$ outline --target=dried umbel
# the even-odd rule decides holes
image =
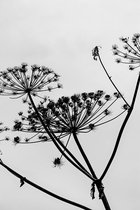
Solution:
[[[134,34],[132,38],[131,42],[130,44],[129,38],[125,38],[123,37],[119,39],[124,43],[123,49],[124,47],[124,50],[120,50],[117,45],[113,45],[112,47],[114,56],[115,55],[119,57],[116,60],[117,63],[122,63],[129,64],[129,70],[134,70],[136,68],[140,67],[140,34]]]
[[[70,135],[74,132],[78,134],[79,133],[87,133],[93,130],[97,127],[111,121],[119,116],[125,112],[127,108],[123,106],[123,110],[119,111],[118,115],[112,116],[110,109],[120,97],[118,93],[114,93],[113,96],[106,94],[101,90],[94,93],[92,92],[72,95],[71,97],[66,97],[64,96],[60,98],[55,102],[51,100],[47,103],[45,102],[41,102],[37,109],[46,126],[52,132],[60,139]],[[16,120],[13,129],[16,131],[21,131],[33,134],[35,135],[25,140],[26,143],[42,141],[42,142],[50,140],[44,128],[40,122],[36,113],[30,105],[29,107],[28,116],[24,116],[22,112],[18,113],[21,118],[21,121]],[[38,140],[33,140],[33,137],[38,135]]]
[[[59,157],[58,157],[53,160],[53,163],[54,167],[59,167],[60,168],[63,164],[61,157],[63,156]]]
[[[1,71],[0,74],[0,94],[3,95],[13,96],[13,98],[18,98],[23,96],[27,94],[31,94],[33,96],[38,96],[38,93],[45,91],[50,91],[53,89],[57,88],[61,88],[61,84],[58,83],[59,77],[59,75],[57,74],[52,70],[44,66],[42,66],[32,65],[30,69],[27,68],[28,65],[26,63],[22,63],[20,67],[9,68],[5,71]],[[57,85],[53,86],[54,87],[48,85],[51,83],[57,83]],[[25,103],[27,98],[22,101]]]

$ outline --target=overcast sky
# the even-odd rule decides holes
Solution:
[[[132,0],[69,0],[0,0],[0,68],[1,70],[18,65],[26,61],[29,65],[36,64],[48,66],[61,75],[62,90],[53,91],[51,96],[56,98],[62,95],[69,95],[82,92],[95,91],[102,88],[107,92],[112,93],[115,91],[107,79],[100,65],[92,59],[91,52],[92,48],[97,45],[102,47],[100,49],[102,58],[113,80],[130,103],[138,73],[139,72],[129,72],[127,67],[123,65],[119,65],[115,63],[111,48],[114,43],[119,43],[118,39],[122,36],[130,37],[135,33],[140,32],[139,24],[140,14],[140,4],[139,0],[132,1]],[[104,208],[97,194],[95,201],[90,198],[90,188],[91,182],[65,160],[64,165],[61,169],[54,168],[52,162],[59,154],[52,143],[35,145],[15,146],[10,142],[0,144],[3,161],[29,179],[36,182],[40,185],[61,195],[86,205],[94,210],[103,210]],[[140,157],[139,150],[140,146],[139,139],[139,110],[140,98],[138,94],[136,106],[131,118],[124,133],[117,156],[104,180],[105,189],[108,199],[113,210],[136,210],[140,209],[139,197],[140,195],[140,166],[139,161]],[[75,210],[76,208],[48,196],[42,193],[26,184],[21,188],[19,180],[0,166],[0,208],[3,210],[47,210],[57,210],[58,208],[62,210]],[[98,176],[101,174],[110,155],[122,121],[123,117],[111,124],[101,127],[91,134],[80,136],[81,142],[91,161]],[[0,112],[1,120],[7,125],[17,119],[17,113],[25,108],[20,99],[16,100],[1,97]],[[79,156],[71,140],[70,145],[73,152]]]

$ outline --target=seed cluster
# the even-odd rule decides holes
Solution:
[[[113,45],[112,47],[113,51],[113,54],[118,57],[116,60],[117,63],[122,63],[129,64],[129,70],[134,70],[134,69],[139,67],[140,65],[140,34],[134,34],[131,41],[132,41],[132,46],[130,43],[129,38],[125,38],[123,37],[119,39],[124,43],[123,49],[124,47],[124,51],[120,50],[117,45]]]
[[[1,71],[0,74],[0,93],[1,95],[5,95],[14,96],[14,98],[22,97],[24,95],[29,93],[33,95],[34,96],[38,96],[38,93],[44,91],[50,91],[53,89],[57,88],[61,88],[61,84],[58,83],[55,87],[52,87],[48,85],[51,83],[58,82],[59,78],[59,75],[57,74],[52,70],[44,66],[42,66],[32,65],[30,69],[27,68],[28,65],[26,63],[22,63],[21,66],[17,67],[17,66],[13,68],[9,68],[5,71]]]
[[[120,97],[118,93],[114,93],[113,96],[106,94],[101,90],[97,90],[99,91],[89,93],[75,94],[70,97],[63,96],[55,102],[49,99],[49,102],[43,101],[38,105],[37,109],[45,125],[60,139],[73,133],[73,132],[80,133],[86,133],[91,131],[95,129],[96,127],[106,123],[116,118],[117,116],[111,118],[111,113],[110,108]],[[50,139],[47,134],[44,128],[40,122],[36,113],[32,107],[30,103],[29,105],[28,116],[24,116],[22,111],[18,113],[22,120],[16,120],[13,129],[17,131],[21,131],[31,133],[35,135],[31,138],[24,140],[29,143],[34,136],[38,135],[38,141],[49,141]],[[122,113],[126,111],[127,109],[124,105]]]

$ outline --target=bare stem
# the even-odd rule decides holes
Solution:
[[[92,175],[95,179],[97,179],[96,175],[87,157],[87,156],[84,151],[77,137],[76,132],[73,132],[73,136],[76,143],[80,152],[88,167]]]
[[[103,186],[102,188],[103,185],[100,179],[99,181],[88,159],[79,141],[77,137],[76,132],[73,132],[73,136],[78,147],[80,152],[81,152],[81,154],[86,163],[88,167],[91,172],[92,176],[96,179],[95,183],[99,193],[99,195],[101,194],[100,200],[101,199],[106,210],[111,210],[110,206],[109,205],[108,201],[105,194],[103,190]]]
[[[133,110],[137,94],[140,82],[140,72],[139,74],[136,85],[132,101],[130,108],[129,107],[128,112],[123,122],[118,135],[115,146],[114,145],[114,149],[110,158],[107,164],[105,169],[102,174],[100,178],[101,181],[105,176],[110,167],[115,156],[120,142],[123,132],[130,116]]]
[[[107,76],[114,87],[124,101],[128,106],[129,108],[130,106],[119,90],[111,78],[111,77],[108,73],[104,65],[100,56],[99,52],[98,51],[98,56],[100,63],[102,66]]]
[[[75,202],[67,199],[56,194],[42,187],[31,181],[25,177],[24,177],[20,174],[15,171],[8,166],[1,161],[3,160],[0,160],[0,165],[7,169],[7,170],[15,176],[19,178],[20,180],[21,182],[22,180],[22,184],[26,183],[35,188],[55,198],[59,200],[72,205],[80,208],[86,210],[91,210],[91,209],[85,206]]]

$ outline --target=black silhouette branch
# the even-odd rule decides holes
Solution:
[[[20,186],[21,188],[24,184],[25,183],[26,183],[35,188],[43,192],[44,193],[49,195],[59,200],[74,206],[85,210],[91,210],[91,209],[85,206],[75,202],[67,199],[56,194],[42,187],[31,181],[25,177],[15,171],[5,164],[4,164],[2,160],[0,158],[0,165],[7,169],[7,170],[15,176],[20,179]]]
[[[87,156],[84,151],[80,143],[76,134],[76,132],[73,132],[73,136],[76,143],[80,152],[88,167],[92,175],[96,180],[97,178],[92,166],[91,167],[90,161],[89,161]]]
[[[127,105],[129,108],[130,106],[126,100],[117,87],[113,81],[111,77],[108,73],[108,72],[105,67],[103,63],[100,55],[98,46],[97,46],[93,49],[92,53],[94,61],[95,59],[96,61],[98,56],[99,60],[99,61],[104,70],[104,71],[106,74],[108,78],[116,90]]]
[[[91,172],[92,176],[96,179],[94,183],[95,183],[99,193],[99,198],[101,199],[106,210],[111,210],[111,208],[110,207],[107,199],[103,189],[103,185],[101,181],[99,180],[98,179],[91,165],[89,160],[88,159],[88,158],[83,149],[77,137],[76,132],[73,132],[73,136],[78,147],[80,152],[81,152],[81,154],[86,163],[88,167]]]

